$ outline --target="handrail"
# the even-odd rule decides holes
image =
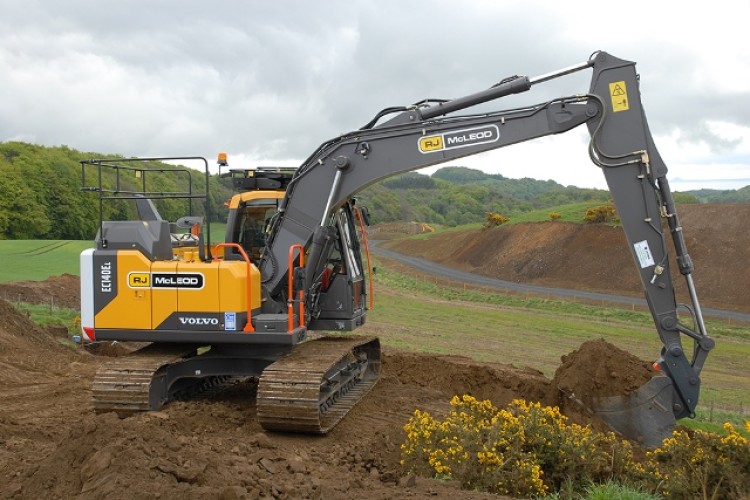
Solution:
[[[304,266],[304,247],[300,244],[294,244],[289,247],[288,278],[288,297],[287,301],[288,327],[288,332],[292,332],[294,329],[294,320],[293,322],[294,309],[293,305],[295,301],[293,297],[294,293],[294,273],[293,262],[295,257],[294,250],[299,248],[299,266],[303,268]],[[301,328],[305,326],[304,308],[304,289],[298,290],[299,296],[297,300],[299,304],[299,327]]]
[[[236,243],[218,243],[211,248],[212,259],[218,258],[213,254],[216,249],[223,247],[227,247],[236,248],[242,256],[245,261],[247,270],[246,282],[247,288],[247,321],[243,330],[244,332],[253,333],[255,330],[252,324],[252,310],[251,312],[252,304],[251,299],[252,295],[251,276],[251,262],[248,256],[242,246]]]

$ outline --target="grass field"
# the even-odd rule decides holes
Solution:
[[[586,209],[603,204],[600,202],[582,202],[580,203],[568,204],[555,207],[554,209],[549,208],[539,209],[521,213],[503,214],[510,218],[509,224],[516,223],[550,221],[549,212],[558,212],[561,216],[560,221],[580,223],[584,222],[583,217],[585,213]]]
[[[532,367],[551,377],[560,363],[560,357],[576,349],[586,340],[601,338],[646,360],[656,360],[662,347],[650,315],[645,312],[499,293],[491,290],[468,289],[445,282],[426,281],[389,269],[393,266],[388,261],[377,264],[375,308],[369,314],[367,327],[380,336],[384,345],[407,350],[445,354],[459,354],[481,361]],[[750,412],[750,326],[734,325],[708,320],[706,326],[718,345],[709,357],[702,374],[701,400],[698,409],[698,423],[732,421],[740,423]]]
[[[93,246],[93,242],[89,241],[33,240],[2,240],[0,244],[0,282],[31,280],[35,281],[42,280],[54,275],[68,274],[79,275],[79,254],[85,249]]]

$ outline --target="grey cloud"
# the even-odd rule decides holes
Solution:
[[[748,94],[713,93],[679,82],[689,82],[700,69],[679,45],[654,47],[634,36],[606,47],[599,40],[567,39],[558,14],[520,2],[384,1],[234,1],[218,2],[165,0],[160,2],[75,0],[59,2],[25,0],[8,2],[0,23],[0,92],[11,97],[0,101],[0,140],[19,138],[45,144],[66,144],[80,149],[136,155],[179,154],[213,154],[222,149],[264,158],[304,158],[325,139],[363,125],[382,107],[408,104],[429,97],[450,98],[481,90],[512,74],[536,75],[584,61],[594,49],[606,49],[621,57],[637,59],[643,76],[644,100],[653,131],[664,133],[679,128],[687,141],[697,138],[724,152],[734,144],[711,133],[705,122],[714,118],[750,126],[750,107],[741,105]],[[504,109],[588,90],[587,73],[565,78],[496,104]]]

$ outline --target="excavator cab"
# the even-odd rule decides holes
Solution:
[[[284,196],[286,187],[292,176],[292,171],[284,168],[268,167],[262,167],[254,170],[248,169],[234,169],[221,175],[232,179],[233,186],[237,192],[231,199],[229,203],[229,214],[225,237],[225,242],[239,244],[253,262],[258,262],[263,253],[271,223],[278,211],[280,201]],[[228,259],[240,259],[240,251],[236,247],[226,251]]]

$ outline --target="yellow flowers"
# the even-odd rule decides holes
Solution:
[[[600,433],[568,421],[557,407],[548,407],[518,399],[499,410],[491,402],[464,395],[452,397],[450,412],[439,418],[417,409],[405,427],[406,439],[401,446],[402,464],[411,471],[427,476],[449,478],[459,481],[463,487],[518,497],[540,497],[562,490],[582,492],[590,485],[614,481],[641,486],[646,491],[656,491],[670,498],[701,498],[705,495],[729,499],[750,497],[750,441],[744,432],[750,433],[750,422],[745,422],[743,430],[726,423],[722,435],[698,431],[677,430],[657,448],[636,462],[631,444],[612,433]]]
[[[454,396],[451,402],[451,411],[441,420],[417,409],[405,428],[407,438],[402,447],[402,463],[413,471],[432,476],[450,477],[461,482],[464,487],[523,497],[544,496],[572,478],[584,485],[591,481],[608,478],[630,460],[631,450],[627,443],[615,439],[614,435],[594,434],[589,428],[567,423],[567,418],[555,407],[548,407],[518,399],[513,401],[504,409],[498,409],[489,401],[480,401],[470,395]]]
[[[676,430],[671,438],[665,439],[659,448],[647,454],[646,468],[653,478],[662,480],[657,484],[662,494],[668,497],[683,498],[746,498],[750,493],[750,478],[747,473],[750,469],[750,441],[729,423],[725,423],[723,427],[725,434],[721,435],[699,430]]]

